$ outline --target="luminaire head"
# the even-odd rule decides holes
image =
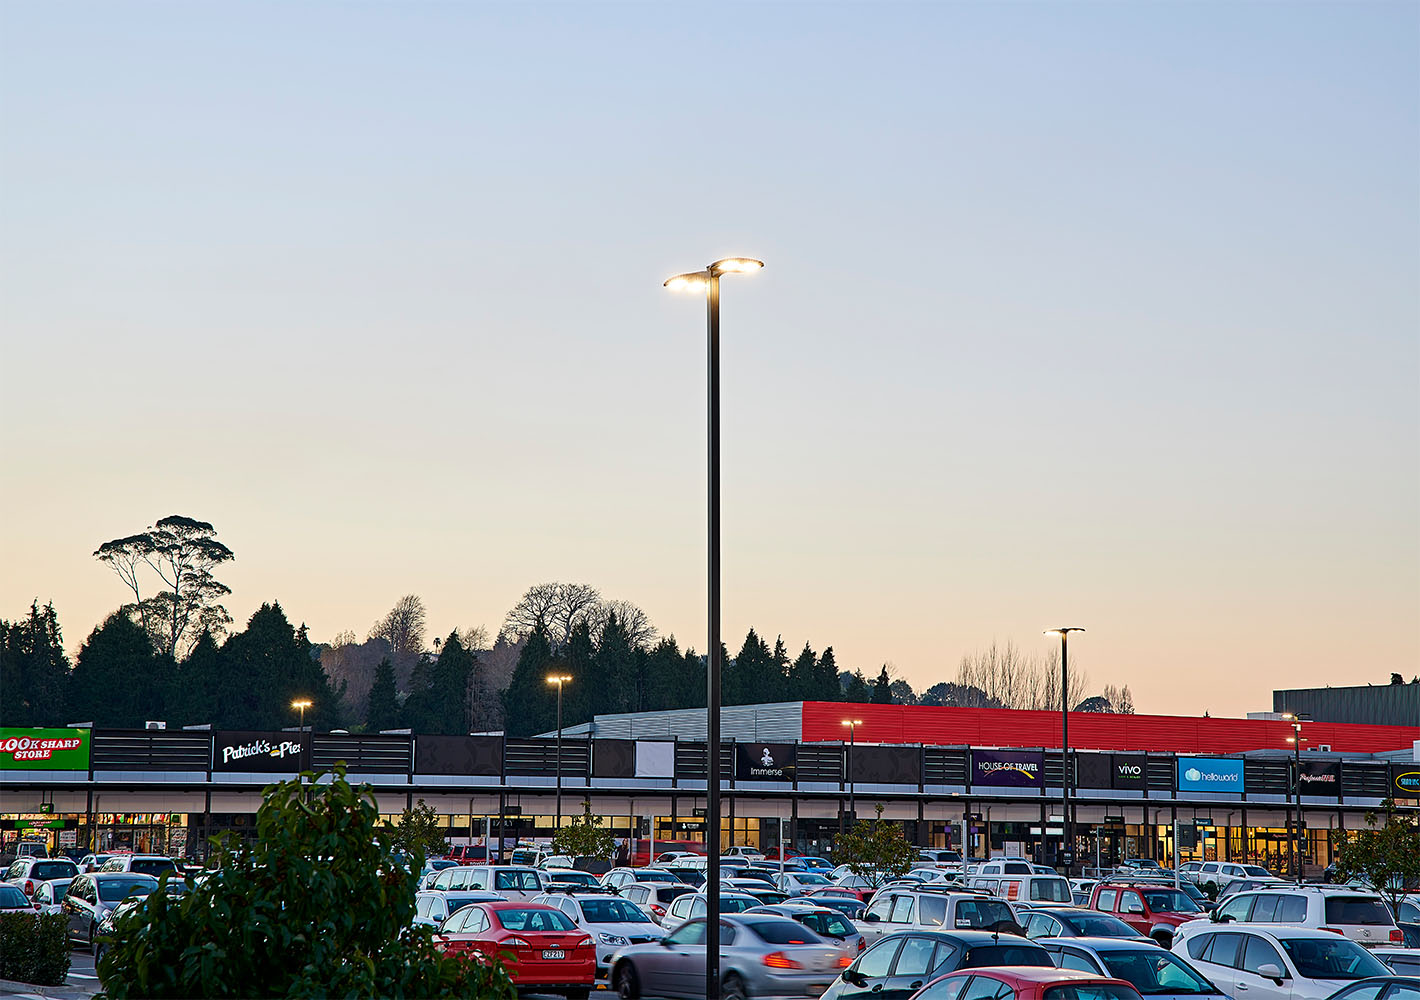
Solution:
[[[756,259],[744,257],[730,257],[721,259],[707,266],[704,270],[679,274],[666,280],[662,285],[673,291],[698,291],[708,286],[712,278],[725,274],[747,274],[763,269],[764,263]]]
[[[290,707],[297,710],[309,709],[313,703],[307,699],[297,699],[292,702]]]
[[[545,679],[547,683],[556,685],[560,687],[564,684],[570,682],[573,678],[569,675],[548,675]]]

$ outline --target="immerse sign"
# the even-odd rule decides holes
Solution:
[[[796,748],[794,744],[774,743],[736,743],[736,780],[793,781],[796,767]]]
[[[1177,782],[1179,791],[1224,792],[1243,793],[1244,760],[1237,758],[1177,757]]]
[[[235,731],[215,733],[212,769],[216,772],[244,772],[295,773],[302,767],[302,734],[280,732]]]
[[[972,786],[1017,787],[1043,788],[1043,767],[1044,755],[1042,751],[1010,750],[973,750],[971,780]]]
[[[90,729],[0,728],[0,770],[88,770],[90,757]]]

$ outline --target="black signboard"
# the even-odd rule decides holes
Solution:
[[[973,750],[971,780],[972,786],[1017,787],[1042,788],[1043,752],[1022,750]]]
[[[636,773],[636,745],[634,740],[610,739],[599,739],[592,742],[592,773],[594,777],[609,778],[633,778]]]
[[[796,745],[789,743],[736,743],[735,780],[794,781],[796,761]]]
[[[1076,765],[1076,786],[1083,788],[1105,789],[1113,787],[1111,777],[1111,755],[1104,753],[1079,753],[1075,755]]]
[[[918,785],[921,772],[921,753],[917,747],[887,746],[857,746],[851,749],[851,771],[845,770],[845,778],[861,784],[899,784]]]
[[[1121,790],[1145,790],[1147,786],[1147,756],[1142,754],[1113,754],[1111,762],[1112,787]]]
[[[1336,797],[1340,796],[1340,765],[1338,761],[1301,761],[1300,771],[1297,777],[1300,794],[1305,795]]]
[[[1420,762],[1392,764],[1390,775],[1390,794],[1394,797],[1410,799],[1420,799]]]
[[[483,737],[444,735],[420,735],[416,737],[414,769],[416,774],[501,776],[502,766],[503,740],[499,737]]]
[[[214,733],[212,771],[219,773],[245,772],[274,773],[297,773],[309,759],[302,751],[309,748],[310,733],[255,731],[221,731]]]

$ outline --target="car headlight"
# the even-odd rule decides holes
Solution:
[[[611,946],[626,946],[630,944],[629,939],[623,936],[607,933],[599,933],[598,936],[600,943]]]

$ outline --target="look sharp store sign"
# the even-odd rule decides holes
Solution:
[[[1244,771],[1244,760],[1237,758],[1179,757],[1177,761],[1177,789],[1182,792],[1225,792],[1242,793],[1244,789],[1243,777]]]
[[[241,772],[296,773],[302,766],[302,745],[301,734],[278,732],[244,732],[219,732],[214,735],[214,747],[212,768],[214,772]]]
[[[87,771],[89,767],[90,745],[88,729],[50,729],[0,728],[0,770],[60,770]]]
[[[1044,753],[1039,751],[993,750],[973,750],[972,755],[973,764],[971,780],[972,786],[1013,787],[1043,788],[1043,767]]]
[[[773,743],[736,744],[736,760],[735,775],[738,780],[793,781],[796,767],[796,748],[793,744]]]

